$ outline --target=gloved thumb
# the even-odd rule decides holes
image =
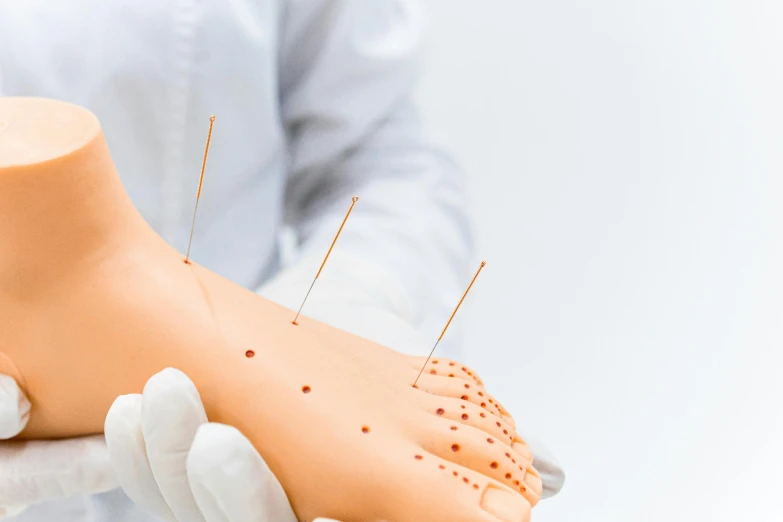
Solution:
[[[14,379],[6,375],[0,375],[0,440],[10,439],[19,434],[25,427],[29,419],[30,409],[30,402],[19,387]]]

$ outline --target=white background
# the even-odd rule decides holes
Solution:
[[[563,493],[535,509],[534,522],[783,521],[783,357],[783,306],[783,9],[780,2],[712,0],[550,0],[543,2],[500,0],[429,0],[432,29],[427,68],[421,92],[426,117],[468,171],[480,253],[489,262],[460,320],[468,326],[469,361],[522,422],[532,427],[560,458],[569,475]]]

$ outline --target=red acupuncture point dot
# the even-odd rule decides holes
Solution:
[[[438,408],[436,411],[436,414],[440,416],[444,414],[445,412],[446,411],[442,408]]]
[[[255,356],[255,352],[252,350],[247,350],[245,354],[247,358],[251,358]]]

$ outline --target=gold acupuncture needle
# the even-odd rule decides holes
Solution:
[[[212,132],[215,119],[215,115],[209,117],[210,123],[203,160],[198,188],[196,202],[192,222],[188,247],[185,262],[186,264],[190,264],[189,260],[189,256],[191,248],[194,230],[199,201],[201,194],[205,171],[206,164],[210,145]]]
[[[311,292],[316,281],[320,275],[342,231],[345,224],[353,209],[355,204],[360,199],[356,196],[353,196],[351,204],[340,226],[334,239],[331,244],[323,261],[313,281],[310,286],[300,307],[292,323],[293,325],[298,325],[297,320],[302,311],[303,307]]]
[[[425,368],[432,356],[439,343],[442,339],[456,314],[476,280],[479,274],[486,264],[486,261],[482,261],[472,280],[457,305],[437,340],[418,375],[413,385],[415,387]]]

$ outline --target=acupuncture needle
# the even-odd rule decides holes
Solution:
[[[298,325],[297,320],[309,296],[329,257],[356,203],[360,199],[356,196],[353,196],[351,204],[332,242],[320,267],[308,290],[300,307],[292,323],[294,325]]]
[[[479,267],[461,298],[447,322],[426,360],[412,386],[415,387],[425,368],[435,351],[438,345],[443,338],[445,334],[456,314],[472,287],[481,271],[486,265],[486,261],[482,261]]]
[[[213,127],[215,121],[215,117],[213,114],[209,119],[210,123],[202,164],[196,199],[189,240],[186,257],[184,261],[186,264],[190,264],[189,258],[193,237],[197,213],[199,203],[202,189],[205,171]]]

